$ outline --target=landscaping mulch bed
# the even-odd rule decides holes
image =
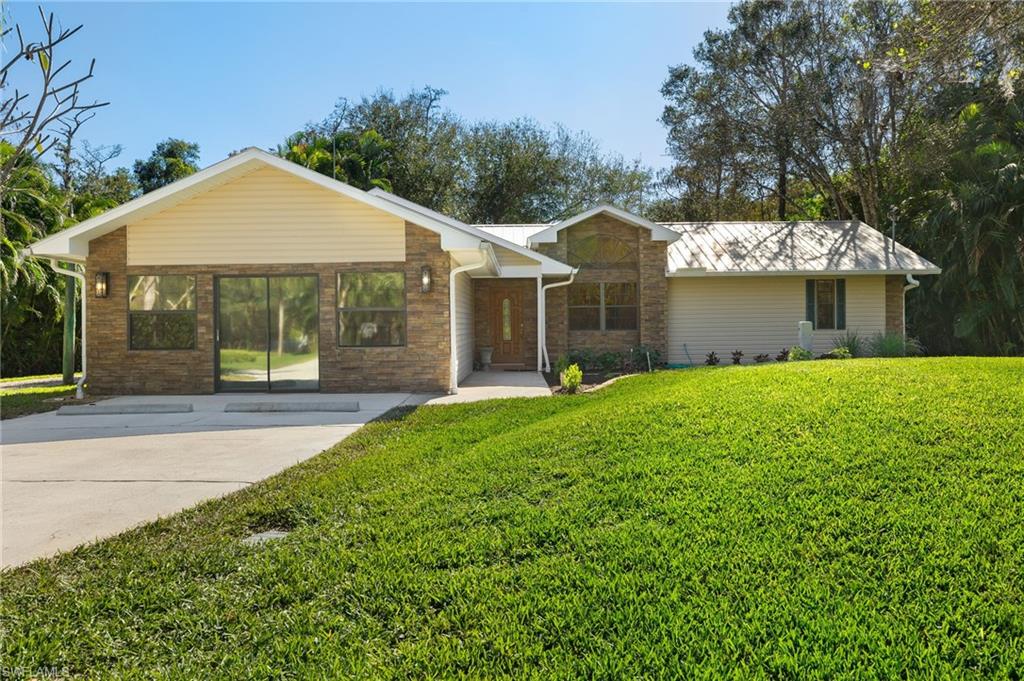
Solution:
[[[578,392],[585,392],[596,388],[613,379],[634,374],[626,372],[616,371],[614,372],[584,372],[582,382]],[[552,372],[544,373],[544,377],[553,394],[566,394],[566,391],[561,387],[558,374]]]

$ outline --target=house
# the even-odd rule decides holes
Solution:
[[[904,297],[918,275],[939,273],[933,264],[861,222],[657,223],[606,205],[550,225],[468,225],[380,190],[364,192],[252,147],[191,176],[30,245],[24,255],[43,259],[83,281],[84,373],[96,393],[208,393],[216,391],[453,391],[483,358],[495,369],[539,371],[569,350],[624,351],[639,345],[658,351],[669,364],[700,363],[707,352],[776,353],[796,342],[797,323],[806,319],[815,323],[814,351],[825,352],[845,329],[867,335],[904,332]],[[61,268],[60,263],[72,263],[85,270]]]

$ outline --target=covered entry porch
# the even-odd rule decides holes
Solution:
[[[540,351],[543,341],[539,324],[541,285],[539,278],[481,278],[473,281],[473,317],[474,359],[482,369],[513,371],[537,371],[541,370]]]
[[[546,298],[550,297],[549,289],[564,286],[572,282],[572,272],[564,276],[550,277],[537,274],[530,276],[496,276],[492,274],[472,277],[465,273],[457,274],[452,286],[453,356],[458,389],[465,387],[473,371],[476,381],[490,374],[528,373],[537,378],[535,386],[546,385],[539,373],[548,365],[545,350],[547,327]],[[496,376],[489,380],[500,380]]]

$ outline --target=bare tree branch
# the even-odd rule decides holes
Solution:
[[[68,59],[56,67],[54,58],[58,47],[81,30],[82,24],[70,29],[56,28],[54,13],[47,14],[39,7],[43,38],[37,42],[26,42],[20,24],[2,33],[5,38],[13,31],[17,37],[18,46],[12,57],[0,66],[0,90],[6,91],[9,78],[16,68],[28,62],[36,65],[39,82],[34,94],[16,89],[13,94],[0,101],[0,137],[11,144],[13,151],[0,166],[0,195],[6,187],[14,169],[25,157],[40,158],[70,132],[72,137],[84,123],[93,117],[95,110],[110,103],[94,101],[89,103],[82,101],[80,86],[93,77],[95,62],[93,58],[85,75],[62,82],[61,78],[72,62]]]

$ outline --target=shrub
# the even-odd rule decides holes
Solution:
[[[830,359],[849,359],[853,357],[852,352],[846,347],[837,347],[825,354],[823,358]]]
[[[554,367],[554,371],[556,375],[560,375],[569,367],[570,363],[569,358],[563,354],[558,357],[555,363]]]
[[[846,349],[851,357],[859,357],[864,355],[866,343],[859,335],[856,331],[847,330],[844,334],[833,338],[833,347],[836,349]]]
[[[596,362],[596,367],[601,371],[608,372],[621,370],[623,363],[623,354],[618,352],[604,352],[597,357]]]
[[[762,353],[755,355],[754,360],[757,363],[764,363],[770,361],[770,356],[766,353]]]
[[[642,345],[631,347],[626,356],[626,368],[631,371],[644,372],[651,370],[661,365],[661,357],[660,352],[652,348]]]
[[[575,350],[569,352],[567,359],[569,363],[578,365],[581,369],[585,370],[594,368],[595,364],[595,354],[589,350]]]
[[[582,383],[583,373],[578,364],[571,364],[561,374],[560,378],[561,384],[565,391],[571,394],[576,393]]]
[[[804,361],[813,359],[814,357],[812,352],[801,347],[797,346],[790,349],[787,357],[788,361]]]
[[[789,353],[789,348],[783,348],[779,354],[774,358],[778,362],[783,362],[788,361]]]
[[[734,350],[731,354],[732,362],[733,365],[739,365],[744,355],[742,351],[738,350]]]
[[[705,364],[711,366],[718,365],[720,361],[716,353],[713,351],[707,354],[706,357]]]
[[[887,333],[885,334],[877,334],[872,339],[870,345],[872,354],[878,357],[902,357],[919,355],[923,353],[923,348],[917,340],[913,339],[905,339],[902,335],[894,333]]]

